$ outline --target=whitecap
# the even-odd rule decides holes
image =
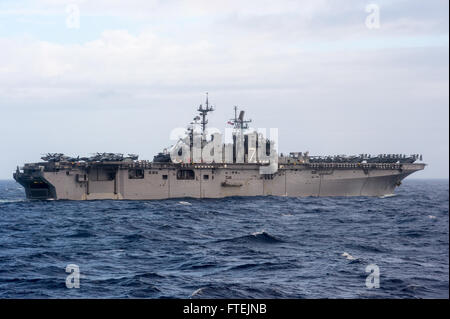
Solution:
[[[381,199],[388,198],[397,196],[397,194],[388,194],[384,195],[378,197]]]
[[[191,203],[184,201],[180,201],[179,204],[184,205],[193,205]]]
[[[4,199],[0,199],[0,203],[9,203],[22,202],[26,200],[24,199],[10,199],[12,200]]]
[[[340,256],[346,257],[347,260],[355,260],[358,258],[353,257],[353,256],[346,252],[345,252]]]
[[[256,236],[261,235],[262,235],[266,234],[265,230],[263,230],[259,232],[255,232],[250,235]]]
[[[201,288],[200,288],[196,290],[192,293],[190,297],[193,297],[199,294],[202,294],[204,287],[203,287]]]

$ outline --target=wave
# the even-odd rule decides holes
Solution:
[[[424,236],[424,231],[420,230],[407,230],[399,233],[401,234],[399,235],[412,238],[419,238]]]
[[[93,237],[97,236],[93,233],[85,230],[80,230],[82,231],[77,231],[77,232],[68,236],[68,237],[73,238],[82,238]]]
[[[178,204],[190,206],[193,205],[189,202],[183,201],[179,201],[181,202],[178,202]]]
[[[217,242],[227,242],[246,243],[264,243],[269,244],[280,243],[284,242],[284,241],[271,235],[264,231],[259,231],[261,232],[256,232],[249,235],[246,235],[232,238],[228,239],[220,240]]]
[[[199,270],[213,268],[219,266],[218,264],[209,262],[196,262],[191,260],[189,261],[184,263],[179,266],[178,265],[178,269],[183,270]]]
[[[205,299],[218,298],[249,298],[250,296],[241,285],[237,284],[228,284],[212,283],[205,286],[199,288],[192,292],[189,298],[202,299],[207,298]]]
[[[194,290],[188,298],[203,299],[224,299],[222,298],[231,299],[241,299],[258,298],[256,299],[264,298],[269,295],[275,298],[285,298],[291,296],[282,288],[276,284],[269,287],[266,285],[261,286],[257,284],[247,285],[240,283],[208,283],[197,289],[193,288]],[[297,292],[294,298],[303,298]]]
[[[347,260],[351,260],[351,261],[359,259],[355,257],[346,252],[343,252],[341,256],[346,258]]]
[[[355,249],[359,251],[375,253],[385,253],[391,251],[391,249],[389,249],[383,246],[379,245],[375,246],[366,244],[359,243],[356,243],[352,244],[346,245],[346,248],[353,249]]]
[[[255,270],[262,271],[270,271],[276,269],[287,269],[288,265],[284,263],[262,262],[264,263],[247,263],[234,266],[233,266],[227,270],[236,270],[238,271],[251,269],[253,271],[257,271]]]
[[[164,276],[154,272],[147,272],[149,273],[144,273],[135,275],[133,278],[134,279],[142,280],[145,279],[160,279],[165,278]]]
[[[14,203],[23,202],[27,200],[25,199],[0,199],[0,204],[6,203],[4,204],[10,203]]]
[[[384,195],[377,197],[381,199],[395,197],[398,195],[396,194],[388,194]]]
[[[142,240],[147,238],[144,235],[136,233],[136,234],[125,235],[123,238],[128,241],[137,241]]]
[[[207,287],[203,287],[201,288],[200,288],[194,291],[190,296],[190,298],[194,297],[198,295],[202,295],[203,294],[203,290]]]

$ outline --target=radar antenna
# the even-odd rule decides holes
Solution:
[[[248,129],[249,127],[248,123],[251,123],[252,121],[251,119],[247,120],[244,120],[244,117],[245,111],[241,110],[238,117],[237,113],[238,107],[236,106],[234,106],[235,117],[228,122],[228,124],[233,125],[235,129],[244,130],[244,129]]]

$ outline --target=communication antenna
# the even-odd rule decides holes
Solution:
[[[206,92],[206,98],[205,107],[206,105],[205,109],[201,103],[197,111],[199,112],[202,118],[201,124],[202,126],[202,134],[204,140],[205,138],[206,130],[206,126],[208,122],[208,121],[206,118],[208,113],[212,111],[214,111],[214,107],[209,105],[208,94],[208,92]]]

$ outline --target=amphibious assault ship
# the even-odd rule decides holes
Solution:
[[[209,104],[207,96],[205,105],[198,106],[199,116],[195,117],[186,130],[186,136],[181,138],[173,147],[156,155],[152,161],[139,160],[137,155],[133,154],[98,153],[90,157],[69,157],[59,153],[49,154],[42,157],[42,162],[25,164],[22,168],[18,166],[13,178],[24,187],[28,199],[87,200],[115,199],[120,200],[146,200],[190,197],[197,198],[220,198],[230,196],[289,196],[294,197],[317,196],[377,196],[390,195],[406,176],[424,168],[426,164],[415,162],[422,159],[421,155],[382,154],[375,156],[364,154],[349,156],[342,155],[330,156],[310,156],[308,152],[292,152],[287,155],[277,153],[277,141],[249,128],[250,120],[244,119],[244,110],[238,114],[235,106],[235,117],[228,122],[231,126],[231,139],[229,143],[223,143],[221,135],[217,133],[207,136],[207,114],[215,109]]]

